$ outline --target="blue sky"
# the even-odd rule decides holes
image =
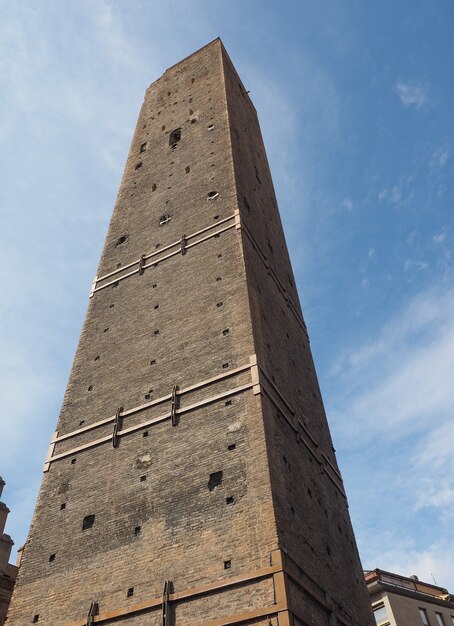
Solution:
[[[25,539],[41,478],[42,465],[58,415],[97,264],[144,91],[170,65],[220,35],[258,110],[324,399],[350,502],[350,510],[364,567],[388,569],[438,583],[454,592],[454,377],[453,192],[454,146],[452,58],[454,6],[450,0],[384,0],[380,3],[357,0],[209,0],[93,0],[0,1],[0,129],[1,295],[0,306],[0,473],[8,483],[3,497],[11,509],[7,530],[19,546]]]

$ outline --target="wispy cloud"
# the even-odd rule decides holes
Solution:
[[[385,570],[392,571],[408,576],[416,574],[422,580],[433,583],[434,581],[441,586],[449,585],[449,581],[451,576],[451,564],[454,559],[454,546],[445,541],[441,540],[430,544],[426,548],[419,550],[414,547],[400,545],[396,544],[389,550],[384,550],[381,555],[380,563],[375,565]]]
[[[454,450],[453,446],[454,438],[454,421],[451,413],[447,417],[452,419],[443,423],[429,434],[420,445],[414,457],[413,466],[416,471],[422,470],[424,476],[421,489],[416,504],[417,508],[430,507],[430,506],[440,508],[449,517],[454,518]]]
[[[396,89],[397,93],[402,103],[406,108],[410,107],[421,108],[427,101],[427,89],[419,82],[414,80],[410,80],[406,82],[397,82]]]
[[[435,243],[441,243],[445,240],[446,236],[446,232],[442,232],[432,236],[432,238]]]
[[[414,260],[412,259],[407,259],[404,263],[404,271],[417,270],[419,271],[427,269],[429,266],[427,262]]]
[[[378,201],[386,201],[397,207],[408,205],[412,199],[414,194],[412,186],[414,182],[414,176],[408,176],[400,179],[396,184],[389,188],[382,189],[378,195]]]
[[[370,437],[385,426],[392,426],[391,437],[402,433],[403,428],[407,434],[409,429],[418,430],[425,425],[428,416],[438,416],[438,420],[454,411],[454,325],[454,290],[447,293],[430,291],[413,299],[404,310],[400,311],[383,328],[377,338],[364,344],[344,355],[336,364],[334,372],[347,380],[354,377],[356,384],[343,399],[351,418],[350,423],[356,430],[358,421]]]
[[[370,510],[361,509],[360,524],[372,528],[380,539],[375,546],[369,534],[367,543],[361,542],[365,566],[377,566],[403,573],[418,573],[427,580],[431,571],[447,582],[452,572],[442,561],[447,557],[439,544],[433,545],[430,534],[417,538],[422,531],[411,531],[417,520],[425,520],[425,526],[433,529],[449,543],[454,515],[454,450],[452,443],[454,436],[454,307],[454,291],[431,288],[410,300],[405,307],[397,311],[377,333],[375,338],[344,354],[333,367],[332,376],[336,381],[337,395],[331,392],[332,407],[329,411],[335,425],[338,445],[346,446],[352,455],[360,456],[368,449],[369,463],[380,465],[380,472],[373,471],[368,482],[374,495],[369,504]],[[403,531],[391,525],[394,518],[406,519],[407,529]],[[354,462],[348,471],[355,480]]]
[[[439,169],[444,167],[448,162],[452,155],[452,148],[444,146],[434,152],[430,161],[430,169]]]

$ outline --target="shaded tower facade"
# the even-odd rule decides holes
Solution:
[[[255,109],[220,41],[216,40],[166,71],[146,92],[106,240],[58,424],[46,461],[44,476],[8,619],[11,626],[29,623],[71,626],[106,624],[166,626],[220,626],[226,624],[289,625],[369,625],[371,615],[341,479],[336,462],[295,286]]]

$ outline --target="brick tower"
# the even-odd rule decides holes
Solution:
[[[343,625],[368,626],[372,620],[342,482],[335,458],[292,273],[255,109],[219,38],[171,68],[147,90],[134,135],[58,423],[45,464],[43,480],[8,619],[8,626],[36,623],[51,626],[83,626],[90,624],[149,626],[217,626],[248,623],[262,626]]]

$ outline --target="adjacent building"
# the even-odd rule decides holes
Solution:
[[[171,68],[147,90],[131,146],[57,426],[44,467],[44,476],[10,609],[8,626],[36,623],[51,626],[84,626],[95,623],[128,626],[216,626],[239,624],[261,626],[371,626],[373,619],[348,511],[347,500],[330,435],[255,109],[219,38]]]
[[[365,572],[365,579],[377,626],[454,626],[454,597],[445,589],[432,584],[419,581],[416,576],[406,577],[378,569]]]
[[[4,502],[0,501],[0,626],[3,626],[12,594],[18,570],[16,566],[9,563],[10,556],[12,547],[14,543],[10,536],[4,532],[8,515],[10,511]],[[5,482],[0,476],[0,498],[1,498]]]

